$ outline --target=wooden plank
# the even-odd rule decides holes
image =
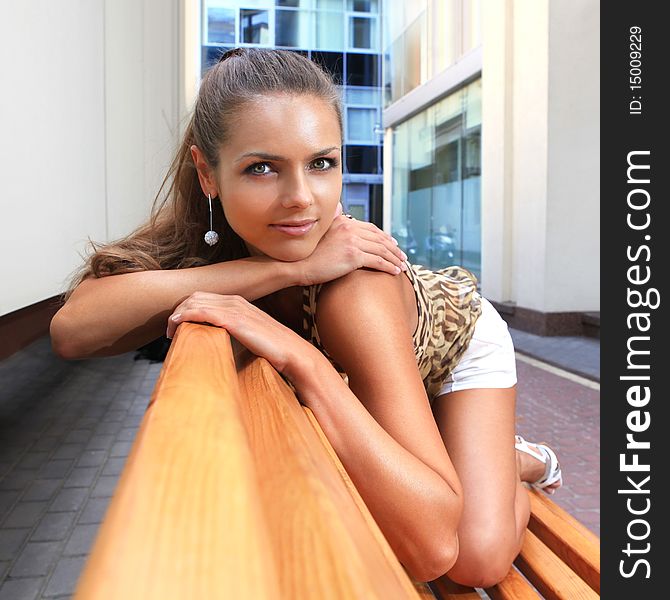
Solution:
[[[237,378],[227,332],[209,327],[185,323],[178,330],[106,515],[74,596],[78,600],[127,600],[203,598],[214,599],[246,598],[277,599],[278,578],[246,432],[241,419]]]
[[[540,492],[531,489],[529,494],[531,505],[531,517],[528,528],[574,571],[596,592],[600,593],[600,555],[599,538],[568,513]]]
[[[524,575],[542,595],[546,600],[595,600],[600,596],[592,589],[538,538],[530,531],[526,531],[523,548],[514,563]]]
[[[279,583],[278,597],[294,600],[310,599],[316,596],[324,600],[348,600],[352,598],[418,600],[419,595],[394,555],[383,552],[378,539],[372,533],[325,447],[293,393],[269,363],[263,359],[255,358],[248,360],[240,360],[239,381],[244,398],[243,409],[255,462],[255,470],[260,482],[260,494],[277,564]]]
[[[416,589],[424,590],[427,585],[421,582],[413,582],[400,563],[385,537],[353,483],[340,460],[312,412],[308,407],[302,406],[303,410],[329,455],[332,461],[366,523],[369,530],[375,539],[381,551],[389,563],[396,572],[398,579],[403,587],[409,592],[409,581],[413,584]]]
[[[492,587],[485,590],[492,600],[536,600],[541,597],[533,588],[525,578],[513,566],[510,571],[503,581]]]
[[[477,591],[470,587],[460,585],[452,581],[445,575],[431,582],[431,587],[436,590],[438,595],[441,600],[481,600],[481,598]]]

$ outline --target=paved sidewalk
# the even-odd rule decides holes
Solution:
[[[133,352],[118,357],[67,362],[52,355],[48,338],[44,338],[0,363],[0,600],[70,599],[128,454],[162,365],[133,360]],[[528,439],[549,441],[560,455],[567,483],[553,498],[599,535],[599,392],[593,384],[575,381],[542,365],[530,364],[520,353],[518,363],[518,431]],[[545,346],[560,345],[561,340],[543,338]],[[558,352],[563,356],[575,356],[575,352]],[[517,342],[519,352],[526,350]]]

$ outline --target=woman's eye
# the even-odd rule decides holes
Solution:
[[[332,161],[329,159],[323,158],[319,158],[312,162],[313,167],[317,170],[325,170],[332,166]]]
[[[270,169],[268,163],[258,163],[250,166],[248,171],[256,175],[263,175],[268,173]]]

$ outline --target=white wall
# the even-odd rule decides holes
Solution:
[[[599,310],[599,6],[597,0],[516,0],[504,3],[491,0],[483,5],[483,93],[482,284],[484,296],[502,302],[513,302],[522,307],[547,312]]]
[[[179,3],[156,0],[33,0],[29,3],[4,1],[0,5],[0,70],[3,90],[0,100],[0,215],[0,252],[4,258],[0,267],[0,316],[63,292],[70,273],[82,262],[78,254],[84,250],[87,237],[104,242],[126,234],[145,219],[174,149],[183,105],[180,101],[180,55]]]

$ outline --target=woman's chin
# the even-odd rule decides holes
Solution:
[[[317,244],[300,244],[282,245],[282,247],[272,247],[260,248],[251,246],[246,244],[251,256],[265,256],[278,261],[287,262],[294,262],[306,259],[314,252]]]

